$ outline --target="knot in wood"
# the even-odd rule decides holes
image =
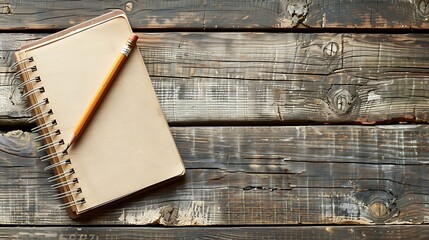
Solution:
[[[164,221],[166,225],[171,225],[175,223],[177,219],[178,215],[178,209],[173,207],[169,205],[167,206],[162,208],[160,211],[161,216]]]
[[[290,0],[286,8],[288,12],[291,17],[292,23],[292,27],[293,27],[304,21],[308,13],[308,5],[309,5],[306,0]]]
[[[373,217],[378,218],[383,218],[388,215],[388,210],[387,205],[381,202],[374,202],[369,205],[369,212]]]
[[[328,45],[327,43],[323,49],[323,53],[325,57],[334,57],[338,54],[339,48],[339,44],[335,42],[329,42]]]
[[[331,89],[328,93],[330,100],[331,107],[338,113],[336,114],[344,114],[348,112],[351,109],[353,98],[349,91],[345,89]]]
[[[2,7],[2,14],[11,15],[12,13],[12,9],[10,5],[5,5],[3,6]]]
[[[386,190],[369,190],[365,191],[357,192],[353,194],[353,199],[357,204],[360,208],[360,216],[368,219],[376,223],[385,223],[393,218],[398,217],[400,212],[396,204],[396,200],[397,200],[399,196],[393,194],[392,189]]]
[[[429,0],[421,0],[419,1],[418,2],[416,6],[417,6],[417,12],[423,17],[429,17]]]
[[[131,12],[133,9],[133,2],[127,2],[125,5],[125,9],[127,12]]]

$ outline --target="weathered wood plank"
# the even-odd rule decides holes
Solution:
[[[74,239],[105,239],[109,240],[130,239],[226,239],[230,240],[235,239],[241,240],[242,239],[274,239],[284,240],[291,239],[313,239],[317,240],[324,239],[408,239],[423,240],[428,238],[429,234],[429,226],[425,225],[400,225],[396,226],[298,226],[264,227],[212,227],[208,228],[196,227],[165,228],[149,227],[87,227],[83,226],[77,227],[0,227],[0,237],[7,239],[57,239],[61,240]]]
[[[113,9],[121,9],[127,12],[133,27],[137,29],[153,29],[164,28],[187,29],[191,28],[196,29],[287,29],[299,26],[318,29],[323,28],[384,28],[407,29],[411,28],[424,29],[429,28],[428,0],[398,1],[358,1],[348,0],[344,1],[302,0],[284,0],[262,1],[252,0],[236,1],[232,0],[224,1],[213,0],[197,1],[185,1],[181,0],[165,1],[98,1],[94,0],[80,1],[65,1],[49,0],[25,1],[11,0],[0,4],[0,30],[45,29],[59,29],[68,27],[104,13]]]
[[[171,129],[187,169],[185,177],[168,186],[138,195],[100,210],[84,221],[75,222],[68,219],[66,213],[56,209],[60,201],[49,198],[56,192],[50,188],[46,179],[50,174],[42,171],[46,165],[38,160],[34,151],[34,144],[29,135],[21,132],[13,132],[0,136],[0,203],[0,224],[109,224],[132,224],[136,225],[157,224],[173,226],[306,224],[372,224],[376,223],[399,224],[414,224],[427,223],[429,218],[429,179],[427,175],[429,154],[428,149],[429,125],[394,125],[375,127],[352,126],[240,127],[176,127]]]
[[[327,123],[341,123],[350,122],[365,123],[388,122],[428,122],[429,90],[429,68],[427,64],[429,57],[426,53],[429,43],[428,34],[361,34],[243,33],[140,33],[139,47],[146,63],[165,115],[171,124],[182,123],[188,124],[210,122],[265,122],[284,123],[309,121]],[[7,120],[29,117],[21,112],[25,105],[13,105],[10,99],[10,77],[12,73],[6,69],[13,63],[12,53],[21,43],[45,36],[42,34],[0,34],[1,65],[0,70],[0,116]],[[13,99],[19,99],[19,95],[15,94]]]

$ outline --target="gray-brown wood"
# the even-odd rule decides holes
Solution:
[[[0,4],[0,29],[5,30],[50,29],[62,29],[107,12],[113,9],[122,9],[128,14],[132,26],[137,29],[196,29],[200,30],[215,29],[286,29],[297,27],[320,29],[327,28],[349,28],[353,29],[380,28],[408,29],[410,28],[425,29],[429,27],[429,9],[427,0],[397,1],[355,1],[351,0],[339,1],[307,0],[283,0],[263,1],[253,0],[237,1],[233,0],[223,1],[212,0],[200,1],[185,1],[181,0],[165,1],[99,1],[93,0],[81,1],[47,0],[28,1],[10,0]]]
[[[20,45],[115,9],[124,9],[141,39],[138,44],[164,112],[170,125],[187,170],[183,178],[97,210],[82,220],[70,220],[65,212],[56,208],[61,202],[52,198],[55,193],[47,179],[52,173],[42,171],[48,164],[40,162],[34,135],[18,130],[0,134],[0,238],[17,239],[300,239],[428,239],[429,217],[429,125],[406,124],[366,126],[354,125],[304,125],[310,122],[320,124],[347,124],[429,123],[429,69],[427,51],[429,47],[429,0],[395,1],[250,0],[158,1],[98,1],[10,0],[0,3],[0,131],[28,128],[27,118],[31,115],[22,111],[26,106],[19,91],[13,90],[19,80],[12,80],[13,53]],[[290,124],[297,126],[269,126]],[[242,124],[259,126],[247,127]]]
[[[250,122],[288,123],[292,122],[345,123],[355,122],[365,124],[395,122],[427,122],[429,102],[429,68],[427,64],[429,58],[425,51],[429,48],[428,34],[408,34],[404,35],[384,34],[334,34],[322,33],[318,34],[290,33],[139,33],[140,39],[139,46],[163,109],[168,121],[172,124],[191,124],[196,123],[225,124]],[[14,93],[15,104],[10,100],[11,94],[10,78],[12,73],[7,67],[13,64],[12,53],[21,44],[46,35],[42,34],[12,34],[0,34],[2,55],[0,61],[0,121],[22,123],[29,115],[22,112],[25,106],[19,99],[19,90]]]
[[[57,240],[80,239],[94,240],[97,239],[118,240],[122,239],[126,240],[133,239],[223,239],[231,240],[234,239],[254,239],[258,240],[275,239],[283,240],[308,239],[313,239],[317,240],[324,239],[407,239],[426,240],[429,233],[429,226],[425,225],[401,225],[397,226],[303,226],[269,227],[212,227],[208,228],[196,227],[165,228],[149,227],[87,227],[83,226],[75,227],[0,227],[0,236],[9,239],[53,239]]]
[[[239,225],[316,224],[419,224],[428,222],[429,187],[427,174],[429,154],[428,149],[429,125],[390,125],[376,127],[354,126],[301,126],[279,127],[176,127],[172,129],[180,153],[184,160],[187,171],[185,177],[173,183],[135,196],[97,211],[90,217],[81,221],[71,221],[65,212],[55,209],[61,201],[50,198],[56,192],[50,188],[46,178],[51,174],[42,170],[47,165],[38,160],[34,151],[35,146],[29,134],[18,131],[0,135],[0,203],[0,224],[38,225],[87,224],[103,225],[130,224],[137,225],[158,224],[172,226]]]

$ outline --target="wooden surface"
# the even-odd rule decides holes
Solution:
[[[314,1],[296,0],[252,1],[16,1],[0,2],[0,239],[245,239],[429,239],[429,177],[429,115],[429,79],[428,50],[429,2],[425,0],[399,1]],[[70,220],[65,211],[58,210],[59,201],[50,197],[57,192],[50,188],[47,179],[52,173],[43,171],[47,164],[40,162],[36,143],[27,120],[30,116],[22,111],[26,106],[19,93],[11,91],[17,82],[12,81],[13,52],[21,45],[117,8],[125,10],[140,39],[138,44],[164,112],[187,170],[185,177],[167,186],[139,194],[101,209],[84,219]]]
[[[409,239],[422,240],[427,239],[428,229],[426,226],[416,225],[411,226],[405,225],[401,226],[370,226],[366,227],[358,226],[306,226],[266,227],[216,227],[208,228],[204,227],[182,228],[164,228],[162,229],[154,227],[90,227],[38,227],[34,228],[24,227],[7,227],[3,228],[0,237],[11,239],[31,239],[35,236],[39,239],[58,239],[62,240],[73,239],[148,239],[225,239],[256,239],[263,240],[267,239],[280,240],[311,239],[317,240],[322,239]]]
[[[187,170],[184,178],[168,187],[139,195],[123,203],[103,209],[84,222],[73,222],[64,214],[59,214],[56,208],[61,201],[49,198],[55,193],[46,179],[51,173],[42,171],[48,164],[38,161],[32,136],[19,130],[0,137],[0,147],[5,150],[0,152],[1,166],[15,171],[3,171],[0,180],[0,201],[7,206],[12,206],[8,218],[1,219],[8,224],[102,224],[158,224],[170,226],[207,225],[340,224],[406,223],[411,224],[424,223],[429,217],[428,177],[427,179],[429,153],[426,148],[429,135],[429,125],[396,125],[375,127],[355,126],[311,126],[267,127],[173,127],[172,131]]]
[[[125,1],[100,1],[94,0],[78,1],[38,0],[30,1],[10,0],[0,4],[0,29],[6,30],[39,29],[48,30],[65,28],[104,13],[112,9],[122,9],[128,13],[133,27],[137,29],[194,29],[198,30],[219,29],[247,29],[268,30],[289,29],[298,27],[312,29],[335,28],[364,29],[369,28],[378,29],[382,28],[403,29],[427,29],[429,25],[428,0],[362,1],[345,0],[339,1],[309,0],[273,0],[269,1],[251,0],[228,0],[224,1],[214,0],[187,1],[183,0],[157,1],[137,1],[133,0]]]
[[[429,87],[427,83],[429,34],[356,34],[306,33],[205,33],[180,32],[162,33],[139,33],[139,46],[165,114],[171,124],[222,122],[229,125],[233,122],[312,123],[361,123],[365,124],[397,122],[428,122]],[[8,121],[25,122],[28,116],[21,111],[27,106],[19,100],[13,103],[9,100],[11,72],[6,68],[13,63],[12,53],[23,43],[45,36],[45,34],[1,34],[0,39],[4,40],[3,47],[3,61],[0,66],[4,71],[0,75],[2,107],[0,109],[0,121]],[[328,47],[333,48],[336,52],[327,52]],[[12,99],[20,99],[16,93]]]

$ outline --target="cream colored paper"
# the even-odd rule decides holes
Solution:
[[[70,189],[82,188],[82,193],[72,197],[76,200],[85,197],[86,204],[77,205],[77,214],[112,201],[173,177],[184,174],[184,167],[160,107],[138,48],[135,47],[80,138],[68,151],[68,155],[58,160],[70,158],[72,163],[63,168],[64,172],[73,167],[76,173],[67,179],[77,177],[80,183],[72,185]],[[127,19],[123,12],[118,12],[107,19],[96,21],[58,36],[24,48],[17,54],[18,58],[32,56],[34,60],[33,64],[37,66],[37,71],[27,75],[26,78],[40,76],[42,81],[32,87],[45,87],[45,93],[35,94],[36,102],[48,97],[50,103],[40,110],[44,111],[52,109],[54,114],[44,120],[56,119],[58,124],[54,129],[60,129],[61,135],[54,137],[52,141],[61,139],[68,140],[73,128],[79,119],[117,57],[122,47],[132,32]],[[62,151],[67,143],[55,151]]]

